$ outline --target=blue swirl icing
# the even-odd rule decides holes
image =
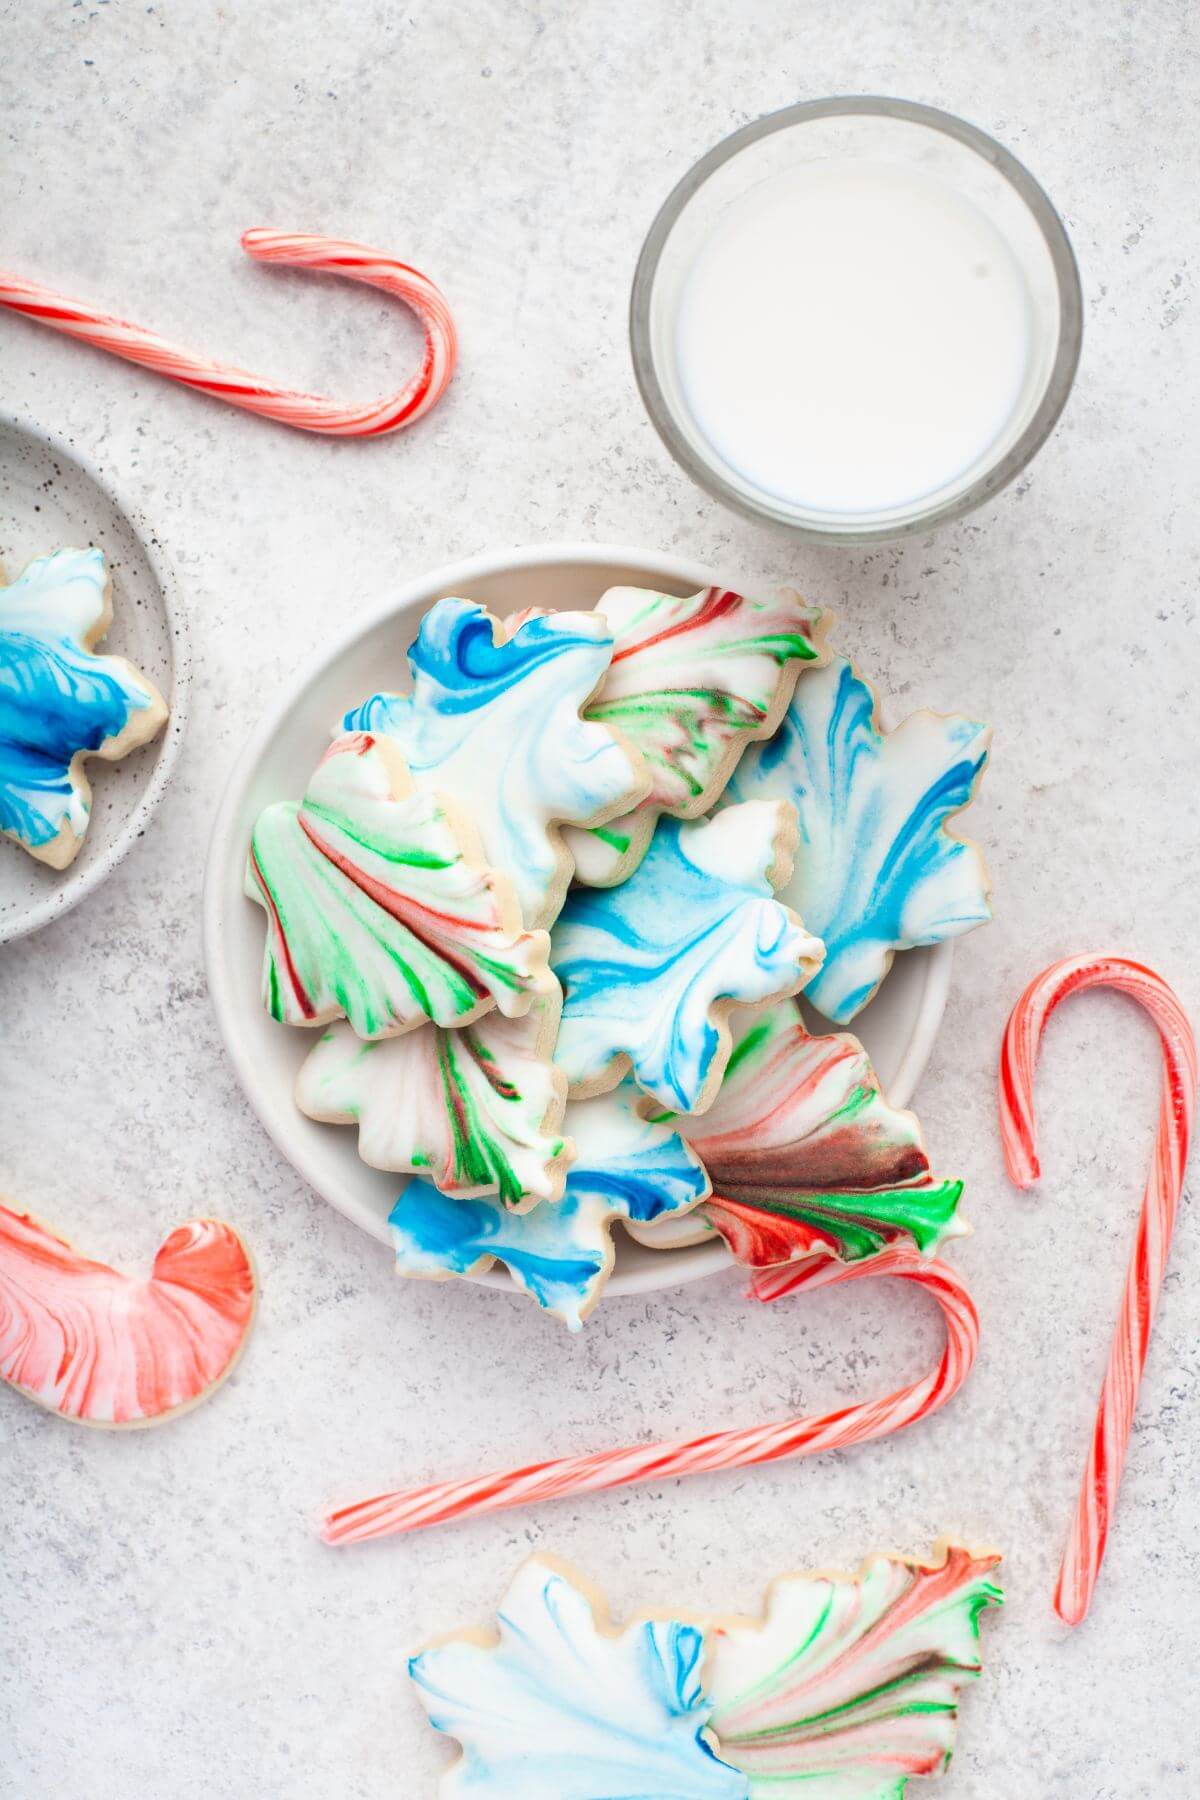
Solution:
[[[918,713],[888,734],[875,724],[873,692],[842,657],[824,667],[802,673],[788,711],[772,741],[750,747],[730,780],[722,805],[766,798],[789,800],[798,810],[800,837],[792,879],[780,895],[826,943],[825,962],[806,990],[806,998],[830,1020],[845,1025],[869,1001],[886,975],[895,950],[932,944],[967,931],[990,918],[987,872],[977,847],[948,833],[945,820],[971,800],[987,759],[989,729],[963,717]]]
[[[466,599],[446,598],[428,610],[409,654],[414,690],[406,696],[377,694],[345,715],[341,729],[387,734],[398,742],[415,777],[424,785],[435,783],[473,813],[489,862],[514,877],[528,927],[548,922],[566,877],[561,849],[546,834],[554,820],[581,821],[608,814],[645,789],[639,769],[606,727],[582,720],[578,714],[602,679],[612,655],[612,634],[599,614],[557,613],[529,618],[504,642],[495,643],[492,620],[483,607]]]
[[[67,827],[78,838],[86,829],[89,811],[85,787],[73,777],[72,762],[79,753],[97,752],[125,731],[132,715],[153,704],[147,689],[120,660],[91,653],[84,641],[104,618],[106,577],[102,552],[63,550],[31,562],[15,583],[0,590],[0,830],[33,850],[50,843]]]
[[[794,991],[802,984],[802,963],[821,950],[774,897],[768,873],[774,862],[784,809],[769,804],[728,810],[714,819],[689,824],[662,817],[643,862],[628,881],[611,889],[572,889],[551,934],[551,964],[564,989],[565,999],[555,1057],[574,1087],[602,1084],[620,1057],[628,1056],[637,1082],[669,1111],[693,1112],[717,1066],[722,1040],[711,1013],[719,999],[749,1004]]]
[[[465,600],[442,600],[426,615],[409,657],[415,677],[422,676],[441,690],[443,709],[465,713],[491,704],[498,695],[528,679],[531,673],[574,649],[594,650],[598,642],[611,642],[611,631],[601,640],[554,615],[536,616],[526,620],[509,640],[497,646],[490,618],[479,604]]]
[[[748,1778],[719,1759],[704,1735],[711,1709],[701,1681],[705,1634],[695,1626],[668,1620],[638,1621],[615,1635],[599,1629],[587,1596],[564,1569],[535,1557],[518,1570],[497,1618],[499,1640],[493,1647],[459,1638],[424,1651],[410,1660],[409,1672],[434,1727],[459,1741],[464,1754],[440,1784],[443,1796],[479,1795],[488,1800],[747,1800]]]
[[[611,1223],[618,1216],[645,1223],[687,1211],[705,1197],[710,1185],[698,1157],[671,1126],[646,1122],[634,1110],[639,1091],[628,1081],[608,1096],[569,1104],[563,1131],[575,1141],[576,1153],[561,1200],[515,1215],[495,1197],[449,1198],[424,1179],[412,1181],[398,1199],[388,1219],[399,1272],[410,1276],[466,1275],[496,1258],[539,1306],[577,1331],[604,1287],[612,1264]]]

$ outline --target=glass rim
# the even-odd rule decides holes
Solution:
[[[957,519],[1004,489],[1030,462],[1056,426],[1073,385],[1081,353],[1083,329],[1082,293],[1077,261],[1063,221],[1042,186],[1020,160],[982,129],[952,114],[922,103],[876,95],[846,95],[796,103],[760,117],[722,139],[690,167],[664,200],[647,233],[635,269],[629,307],[629,334],[635,378],[650,421],[673,458],[702,489],[741,515],[782,525],[798,537],[813,542],[857,545],[898,539]],[[845,530],[816,520],[809,522],[766,496],[752,498],[734,487],[690,444],[666,398],[655,363],[650,326],[653,292],[663,250],[684,208],[717,170],[751,145],[776,132],[813,120],[866,115],[923,125],[959,142],[992,165],[1018,195],[1036,224],[1048,252],[1059,299],[1059,333],[1054,358],[1042,396],[1029,423],[1009,450],[964,490],[908,518],[849,524]]]

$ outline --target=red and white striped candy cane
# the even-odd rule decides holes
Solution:
[[[337,274],[374,287],[404,302],[417,314],[425,333],[422,366],[397,394],[368,405],[345,407],[321,396],[278,387],[235,367],[195,356],[152,332],[16,276],[0,272],[0,305],[67,335],[243,409],[310,432],[351,437],[380,435],[414,423],[437,403],[451,379],[457,355],[456,331],[447,301],[439,289],[416,269],[363,245],[319,236],[258,229],[242,234],[242,248],[258,261]]]
[[[1086,1616],[1105,1552],[1153,1322],[1166,1266],[1193,1125],[1197,1085],[1197,1055],[1193,1031],[1176,995],[1153,970],[1117,955],[1071,957],[1050,967],[1031,982],[1013,1009],[1002,1044],[999,1094],[1000,1122],[1005,1159],[1012,1182],[1025,1189],[1039,1177],[1032,1082],[1039,1045],[1050,1014],[1072,993],[1097,986],[1114,988],[1136,1000],[1155,1022],[1162,1046],[1163,1072],[1157,1139],[1081,1489],[1055,1591],[1054,1608],[1065,1623],[1076,1626]]]
[[[319,1534],[331,1545],[345,1545],[538,1502],[642,1482],[757,1465],[844,1447],[887,1435],[934,1413],[955,1394],[972,1367],[978,1344],[978,1315],[968,1290],[951,1266],[904,1249],[890,1249],[864,1262],[847,1264],[825,1258],[763,1271],[751,1288],[758,1299],[771,1300],[863,1278],[888,1276],[909,1281],[929,1292],[943,1310],[946,1345],[936,1369],[922,1379],[879,1400],[860,1403],[824,1415],[714,1433],[681,1442],[644,1445],[544,1462],[506,1472],[389,1492],[326,1512]]]

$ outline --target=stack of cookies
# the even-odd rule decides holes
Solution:
[[[356,1127],[364,1161],[409,1177],[389,1219],[400,1273],[438,1279],[476,1274],[497,1259],[538,1305],[576,1330],[600,1296],[613,1264],[612,1222],[662,1250],[720,1232],[740,1259],[761,1266],[822,1254],[861,1259],[900,1239],[927,1254],[966,1228],[956,1215],[962,1183],[933,1177],[914,1116],[888,1106],[861,1045],[846,1032],[809,1035],[795,996],[843,1026],[873,998],[897,951],[957,935],[989,918],[987,875],[980,853],[945,823],[971,799],[987,757],[988,730],[962,718],[919,713],[885,734],[870,687],[824,644],[828,619],[789,590],[762,601],[714,587],[687,597],[616,587],[589,612],[523,612],[498,621],[470,599],[444,598],[431,608],[410,651],[411,692],[374,695],[344,717],[302,800],[268,806],[254,827],[245,885],[267,913],[263,1003],[285,1025],[324,1028],[299,1074],[296,1102],[310,1118]]]

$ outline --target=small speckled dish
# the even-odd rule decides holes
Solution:
[[[249,1100],[279,1149],[322,1196],[374,1238],[388,1243],[387,1215],[408,1178],[371,1168],[358,1157],[355,1132],[308,1119],[294,1103],[294,1081],[316,1035],[272,1021],[262,1005],[263,912],[242,891],[252,823],[265,804],[299,797],[337,718],[379,687],[404,692],[410,685],[405,654],[429,605],[446,594],[472,597],[500,616],[522,607],[589,609],[610,586],[630,584],[685,595],[719,580],[710,569],[675,556],[620,547],[561,544],[484,555],[434,571],[395,591],[384,607],[330,643],[316,665],[300,672],[249,740],[234,770],[216,818],[206,868],[204,899],[205,956],[212,1000],[224,1041]],[[892,1103],[907,1106],[933,1047],[949,990],[954,945],[949,942],[899,955],[881,991],[854,1023]],[[616,1263],[605,1298],[670,1288],[729,1267],[730,1255],[721,1239],[667,1249],[650,1248],[616,1232]],[[511,1292],[508,1273],[499,1266],[469,1279]],[[831,1029],[810,1013],[810,1029]]]
[[[68,869],[57,873],[0,837],[0,945],[29,933],[62,915],[96,888],[127,854],[144,831],[175,766],[185,726],[190,667],[185,621],[172,600],[172,582],[161,551],[144,526],[138,526],[75,451],[51,436],[0,417],[0,564],[11,582],[31,559],[56,549],[97,547],[104,552],[113,584],[113,624],[98,650],[123,655],[154,682],[171,707],[167,725],[149,745],[114,763],[92,758],[86,765],[92,789],[92,815],[83,845]]]

